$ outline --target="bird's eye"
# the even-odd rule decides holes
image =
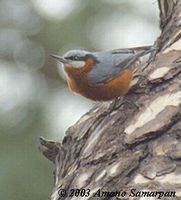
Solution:
[[[78,56],[74,56],[73,59],[74,60],[78,60],[79,59]]]

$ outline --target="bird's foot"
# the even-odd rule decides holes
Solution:
[[[112,111],[118,109],[123,103],[123,98],[125,97],[119,97],[115,98],[112,102],[109,107],[109,111]]]

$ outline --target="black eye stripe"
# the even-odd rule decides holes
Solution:
[[[70,60],[75,61],[84,61],[85,60],[85,56],[80,56],[77,55],[73,56],[69,56],[64,58]]]
[[[85,61],[90,58],[91,60],[92,58],[95,63],[100,63],[98,59],[96,59],[98,58],[91,54],[86,54],[85,56],[77,55],[73,55],[65,57],[65,59],[67,59],[73,61]]]

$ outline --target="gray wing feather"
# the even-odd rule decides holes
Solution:
[[[88,74],[88,77],[91,84],[99,84],[104,83],[113,79],[118,76],[121,72],[132,65],[139,57],[144,55],[150,52],[151,49],[150,46],[148,47],[144,47],[144,49],[139,49],[142,47],[137,48],[127,49],[118,49],[116,50],[103,53],[94,53],[94,56],[100,61],[94,67]]]

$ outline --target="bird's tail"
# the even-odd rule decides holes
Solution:
[[[112,51],[113,55],[116,55],[120,57],[122,55],[129,55],[124,59],[117,65],[117,67],[121,67],[123,69],[135,67],[134,64],[138,63],[136,62],[141,60],[140,59],[140,58],[145,55],[154,51],[155,49],[155,47],[153,46],[144,46],[140,47],[137,47],[121,49],[114,50]]]
[[[149,53],[155,50],[156,50],[154,46],[142,46],[140,47],[135,47],[129,48],[117,49],[112,51],[113,54],[119,54],[124,53],[122,54],[126,53],[124,54],[129,53],[127,54],[131,53],[135,53],[134,54],[138,53],[145,52],[145,54]]]

